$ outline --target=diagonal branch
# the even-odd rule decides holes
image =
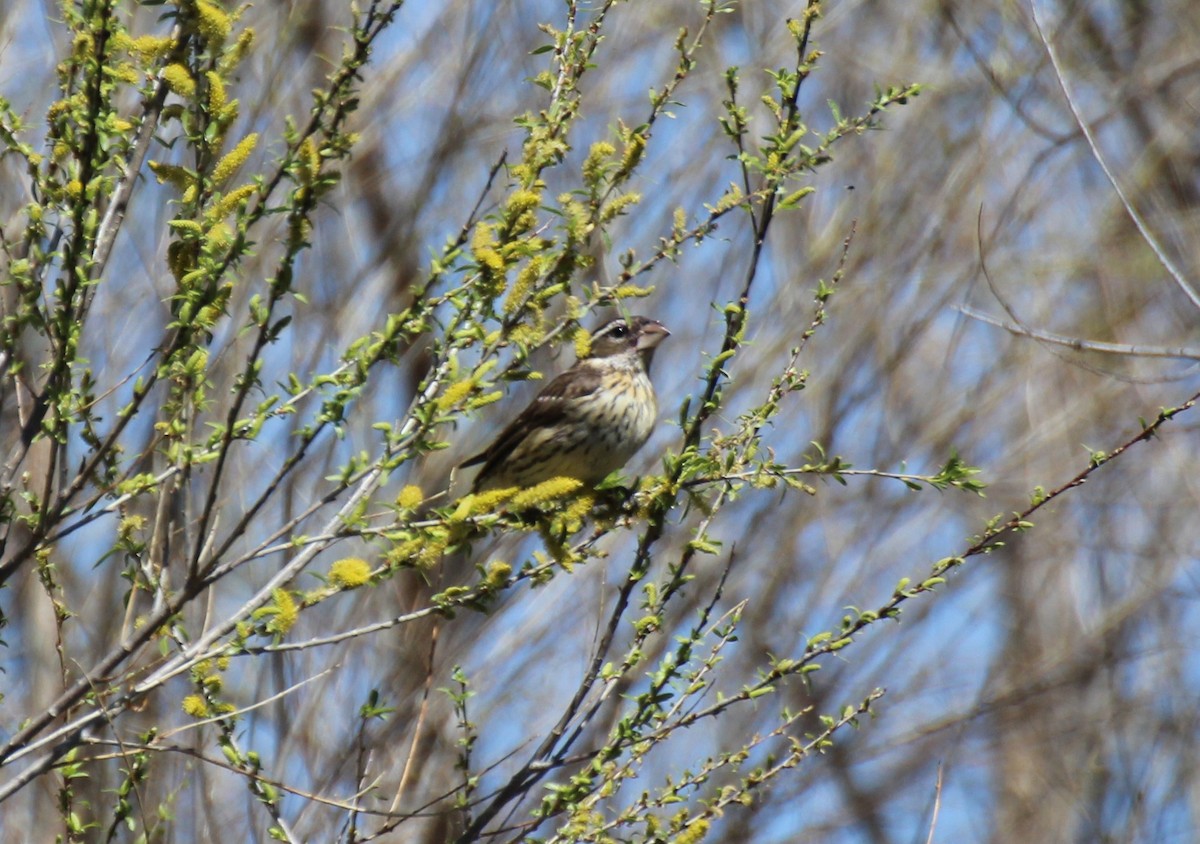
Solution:
[[[1200,295],[1185,278],[1183,273],[1166,254],[1156,238],[1121,186],[1100,150],[1096,138],[1081,113],[1067,81],[1065,72],[1053,40],[1045,34],[1037,0],[1029,0],[1035,27],[1051,61],[1055,75],[1073,117],[1083,134],[1093,157],[1102,170],[1143,239],[1163,267],[1196,308],[1200,310]]]

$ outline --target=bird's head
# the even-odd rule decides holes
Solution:
[[[618,317],[608,322],[591,334],[589,358],[601,358],[617,356],[633,352],[640,353],[646,365],[648,366],[654,350],[671,333],[661,322],[642,316],[633,316],[628,318]]]

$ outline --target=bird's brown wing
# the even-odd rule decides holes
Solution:
[[[506,459],[529,433],[537,429],[554,425],[561,421],[565,403],[593,394],[601,387],[602,375],[590,367],[579,365],[553,379],[535,398],[497,437],[486,449],[460,464],[462,468],[484,463],[480,477],[489,473],[492,467]]]

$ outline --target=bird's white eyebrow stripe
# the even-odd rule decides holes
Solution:
[[[623,319],[614,319],[601,328],[593,335],[593,339],[606,335],[618,327],[628,327],[627,322]]]

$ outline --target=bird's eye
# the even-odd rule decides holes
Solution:
[[[629,330],[627,326],[623,323],[614,326],[609,332],[611,336],[618,339],[627,336]]]

